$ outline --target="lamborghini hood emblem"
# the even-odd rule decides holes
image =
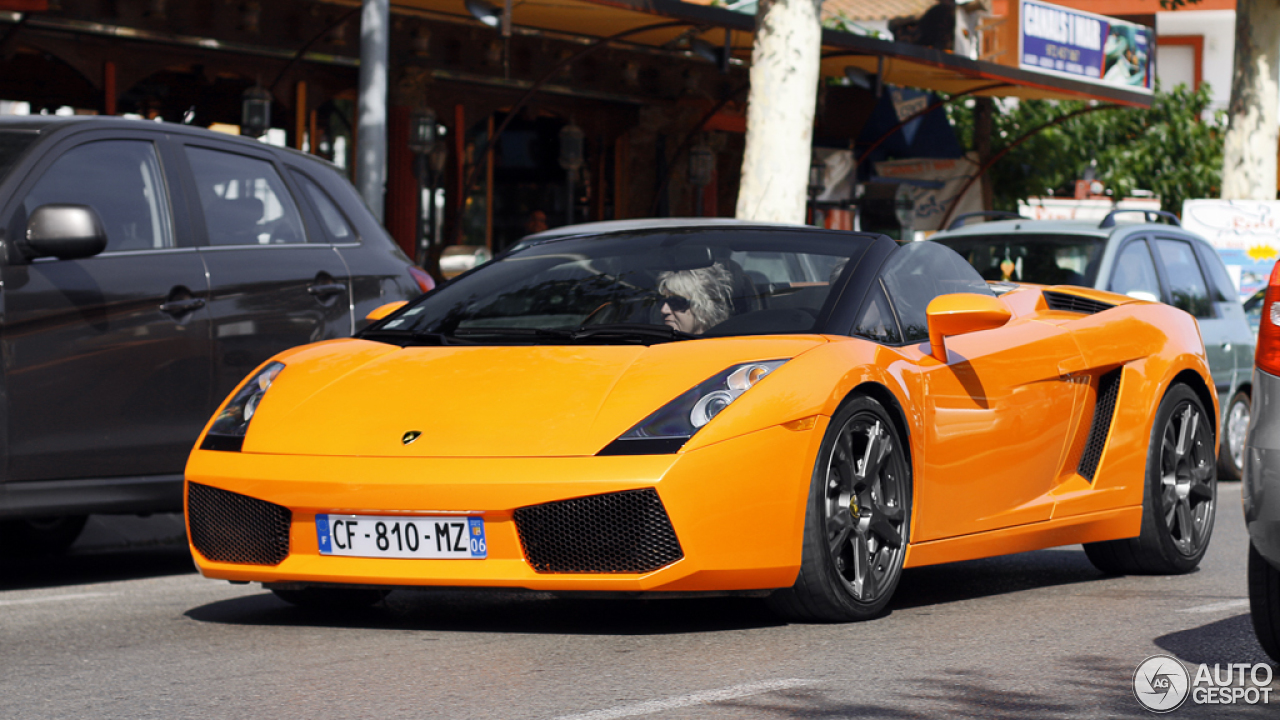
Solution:
[[[412,430],[405,433],[402,437],[402,443],[407,446],[411,444],[421,436],[421,431]]]

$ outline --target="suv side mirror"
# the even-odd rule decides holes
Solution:
[[[1000,327],[1006,324],[1012,316],[1011,312],[998,298],[974,293],[954,293],[935,297],[926,308],[931,354],[943,363],[947,363],[947,352],[944,346],[944,337]]]
[[[96,211],[91,206],[68,204],[47,204],[39,207],[32,213],[28,221],[24,249],[27,256],[38,257],[50,256],[63,260],[85,258],[101,253],[107,246],[106,232]]]

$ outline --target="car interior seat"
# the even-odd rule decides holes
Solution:
[[[205,208],[210,245],[234,245],[257,244],[257,236],[260,231],[259,222],[263,217],[264,203],[256,197],[244,197],[235,199],[217,198]]]

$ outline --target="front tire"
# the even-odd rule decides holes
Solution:
[[[1251,542],[1249,547],[1248,570],[1248,584],[1252,623],[1258,640],[1260,644],[1273,661],[1280,662],[1280,571],[1273,566],[1259,553]]]
[[[1182,574],[1195,570],[1207,550],[1214,523],[1216,503],[1216,461],[1212,432],[1212,420],[1197,396],[1187,385],[1177,384],[1170,388],[1158,407],[1151,433],[1147,460],[1141,533],[1135,538],[1084,544],[1089,559],[1098,569],[1111,574],[1140,574],[1161,575]]]
[[[812,477],[807,506],[800,571],[794,586],[774,592],[769,601],[776,612],[791,620],[826,622],[862,621],[881,614],[899,583],[910,533],[911,499],[911,471],[905,444],[884,407],[871,397],[855,397],[835,413],[824,437]]]
[[[1218,460],[1219,480],[1234,482],[1240,481],[1243,475],[1244,449],[1251,412],[1251,400],[1247,393],[1240,391],[1235,394],[1228,403],[1222,430],[1221,449]]]

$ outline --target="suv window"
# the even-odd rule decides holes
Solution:
[[[326,192],[311,178],[296,170],[292,170],[293,176],[302,187],[304,192],[320,218],[331,241],[337,243],[348,243],[357,242],[358,238],[343,214]]]
[[[1158,276],[1147,243],[1143,240],[1137,240],[1126,244],[1117,258],[1108,289],[1111,292],[1127,295],[1134,298],[1156,302],[1161,301],[1161,293]]]
[[[968,235],[936,238],[936,241],[949,247],[961,254],[986,280],[996,281],[1007,280],[1052,285],[1062,284],[1092,285],[1103,243],[1101,238],[1076,235],[1019,233],[1010,235]]]
[[[186,150],[204,213],[209,242],[213,246],[240,245],[262,245],[306,242],[306,236],[296,207],[279,174],[270,162],[238,154],[188,146]]]
[[[1156,248],[1167,275],[1173,305],[1199,318],[1210,317],[1214,314],[1207,286],[1192,245],[1185,241],[1158,237],[1155,241]]]
[[[52,203],[88,204],[98,213],[107,235],[107,251],[148,250],[174,247],[167,194],[154,144],[144,140],[111,140],[91,142],[75,147],[61,155],[48,169],[25,198],[23,208],[28,216],[40,206]]]
[[[992,291],[976,270],[954,251],[944,245],[928,242],[912,242],[901,246],[892,252],[880,273],[884,287],[895,308],[905,342],[918,342],[928,339],[927,306],[934,298],[945,294],[965,292],[995,296]]]

